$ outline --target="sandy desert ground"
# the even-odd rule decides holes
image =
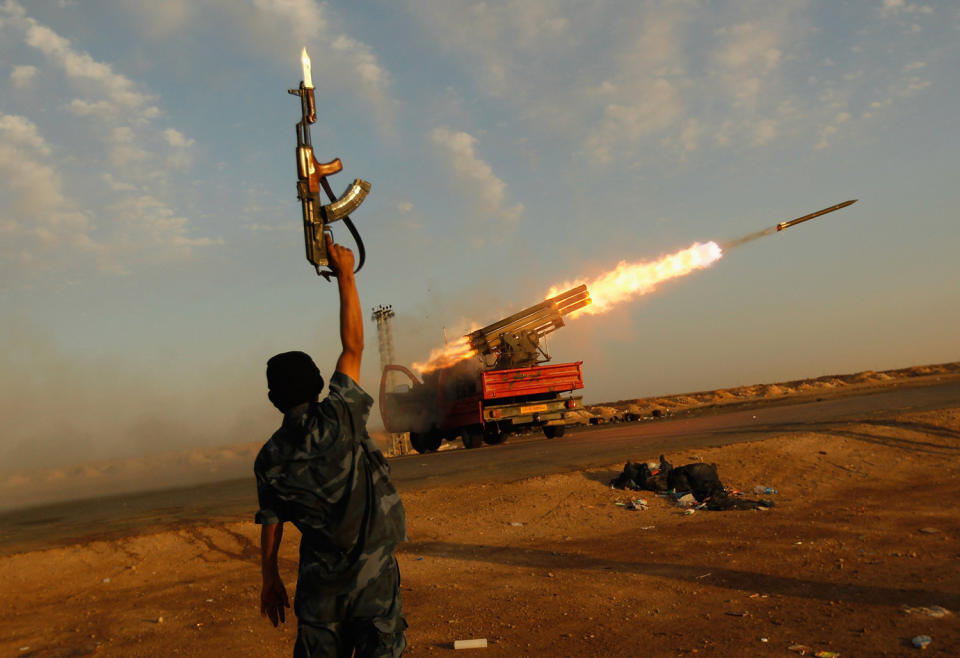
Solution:
[[[685,512],[650,492],[622,492],[606,486],[624,464],[492,486],[441,487],[404,492],[411,541],[399,549],[408,632],[408,655],[565,656],[784,656],[833,652],[843,656],[895,656],[916,654],[910,639],[922,634],[932,638],[925,655],[960,655],[960,511],[960,401],[955,409],[896,416],[822,433],[797,433],[757,442],[666,455],[676,465],[702,460],[715,463],[726,486],[750,492],[756,484],[773,487],[776,506],[768,511]],[[296,622],[275,631],[259,614],[258,527],[241,522],[168,526],[128,536],[0,557],[0,656],[290,656]],[[292,596],[296,564],[296,532],[289,529],[280,562]],[[487,638],[488,648],[454,652],[454,639]],[[642,496],[648,509],[634,512],[620,505]]]

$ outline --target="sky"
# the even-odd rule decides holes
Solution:
[[[960,9],[954,1],[474,1],[317,2],[313,0],[97,1],[0,0],[0,470],[7,471],[264,440],[280,420],[265,397],[264,361],[281,350],[304,349],[329,376],[339,352],[336,286],[318,278],[304,257],[294,158],[298,100],[286,92],[301,81],[300,48],[310,52],[320,121],[311,128],[318,160],[343,159],[344,170],[329,180],[338,193],[357,177],[372,182],[372,192],[353,216],[366,242],[368,262],[357,278],[365,314],[381,303],[393,305],[397,361],[421,361],[444,340],[540,301],[554,283],[597,277],[622,262],[651,261],[699,242],[728,240],[848,199],[860,199],[850,208],[730,251],[714,264],[598,315],[574,319],[548,339],[554,362],[583,360],[586,403],[957,360],[960,323],[957,112],[960,105]],[[375,393],[380,379],[375,327],[367,314],[362,386]],[[350,246],[349,234],[335,225],[335,237]]]

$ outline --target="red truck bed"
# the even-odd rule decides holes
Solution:
[[[482,397],[487,400],[539,394],[553,392],[562,392],[583,388],[582,361],[569,363],[540,365],[533,367],[505,370],[495,370],[482,372]]]

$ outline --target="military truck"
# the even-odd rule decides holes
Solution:
[[[420,453],[436,451],[446,441],[460,439],[466,448],[501,444],[512,434],[533,427],[540,428],[548,439],[562,436],[567,425],[573,422],[572,412],[582,407],[582,396],[570,395],[574,391],[583,388],[582,361],[553,364],[542,342],[543,337],[564,325],[562,317],[591,303],[586,286],[581,285],[464,336],[473,355],[454,364],[424,373],[422,381],[406,367],[394,364],[385,365],[381,379],[379,400],[382,419],[387,431],[398,433],[409,432],[412,447]],[[386,390],[392,372],[409,381],[391,390]]]

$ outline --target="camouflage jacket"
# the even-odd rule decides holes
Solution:
[[[366,423],[373,400],[351,377],[336,371],[330,381],[328,396],[322,401],[298,405],[287,412],[281,426],[260,450],[254,465],[258,491],[259,509],[255,517],[256,523],[269,524],[290,521],[301,531],[300,562],[301,576],[308,567],[315,576],[324,574],[331,580],[347,577],[373,556],[380,562],[396,543],[406,540],[404,507],[390,479],[388,463],[367,434]]]

